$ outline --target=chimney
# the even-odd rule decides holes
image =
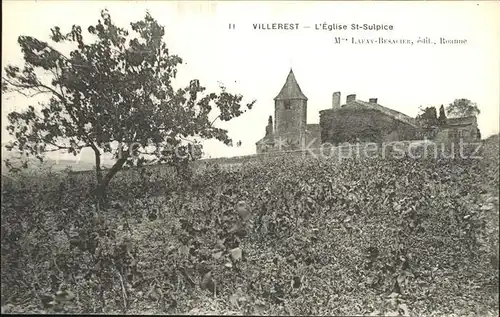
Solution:
[[[332,98],[332,107],[333,109],[337,109],[340,108],[340,103],[341,93],[339,92],[334,92]]]
[[[376,98],[370,98],[369,101],[369,103],[377,103],[378,99]]]
[[[346,103],[348,103],[356,100],[356,94],[351,94],[349,95],[348,95],[346,99]]]

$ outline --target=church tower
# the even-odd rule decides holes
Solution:
[[[274,98],[275,104],[275,125],[274,129],[276,137],[280,137],[296,143],[300,145],[301,140],[305,135],[307,120],[307,102],[308,98],[303,94],[299,86],[292,70],[290,70],[285,83],[278,95]]]

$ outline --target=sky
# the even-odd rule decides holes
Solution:
[[[254,108],[238,118],[216,126],[227,129],[235,142],[241,140],[241,147],[228,147],[215,140],[205,142],[204,149],[208,157],[217,157],[256,154],[255,143],[264,136],[268,117],[274,114],[274,99],[283,85],[291,68],[303,92],[308,98],[307,123],[319,123],[319,111],[331,107],[332,93],[340,90],[343,104],[348,94],[356,94],[358,99],[378,98],[378,103],[414,117],[418,112],[419,106],[435,106],[446,105],[458,98],[467,98],[477,103],[481,111],[478,122],[482,135],[486,137],[499,132],[500,80],[500,3],[496,1],[476,2],[472,1],[416,2],[338,1],[304,2],[202,1],[24,1],[3,1],[2,24],[2,69],[8,64],[22,65],[22,56],[16,39],[21,35],[30,35],[42,40],[49,40],[50,28],[57,26],[68,32],[73,24],[81,25],[84,30],[99,19],[101,10],[107,8],[116,24],[130,29],[130,24],[143,18],[147,10],[165,27],[165,41],[171,52],[183,58],[184,63],[179,69],[177,83],[183,85],[196,78],[209,90],[217,90],[219,83],[225,84],[229,92],[242,94],[246,102],[257,100]],[[451,39],[466,39],[468,44],[456,45],[351,44],[353,36],[356,40],[381,37],[398,39],[403,38],[417,41],[419,37],[439,41],[440,37]],[[21,95],[2,95],[2,144],[12,139],[5,130],[7,113],[14,110],[21,110],[34,102]],[[317,30],[324,24],[384,24],[393,26],[393,31],[339,31]],[[299,23],[299,30],[253,30],[255,23]],[[348,43],[335,44],[333,39],[338,36],[348,38]],[[89,149],[79,157],[83,160],[93,160]],[[229,23],[236,25],[234,29],[229,29]]]

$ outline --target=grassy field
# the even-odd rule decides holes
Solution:
[[[92,175],[48,174],[2,181],[2,312],[40,313],[221,314],[325,315],[498,316],[498,135],[485,141],[481,159],[351,159],[342,161],[286,156],[246,163],[227,169],[212,165],[187,175],[136,170],[117,175],[110,189],[112,208],[98,212],[84,196],[93,183]]]

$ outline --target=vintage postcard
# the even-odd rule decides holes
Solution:
[[[391,316],[498,316],[499,232],[500,3],[496,1],[25,1],[2,1],[2,116],[1,313],[280,315]]]

